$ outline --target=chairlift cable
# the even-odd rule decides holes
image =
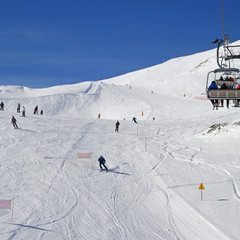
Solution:
[[[221,8],[222,22],[223,39],[224,49],[223,53],[224,55],[224,60],[227,55],[227,52],[226,45],[228,45],[224,30],[224,22],[223,7],[223,0],[221,0]],[[230,60],[229,63],[229,67],[231,67],[230,64]],[[225,62],[226,64],[226,61]]]
[[[225,40],[224,27],[224,23],[223,10],[223,0],[221,0],[221,7],[222,19],[222,23],[223,37],[224,42]]]

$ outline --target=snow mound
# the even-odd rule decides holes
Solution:
[[[201,132],[196,134],[198,136],[215,136],[223,133],[230,132],[228,133],[233,134],[234,131],[240,131],[240,121],[236,121],[238,122],[230,123],[217,123],[212,125],[206,129],[202,130]]]
[[[217,123],[215,124],[214,124],[208,128],[202,131],[201,134],[202,135],[216,135],[220,133],[228,131],[228,124],[226,123]]]

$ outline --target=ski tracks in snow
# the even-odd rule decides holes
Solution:
[[[165,149],[168,155],[175,159],[175,160],[179,160],[187,163],[191,162],[193,165],[206,167],[215,171],[221,174],[225,174],[228,178],[232,185],[233,192],[236,198],[236,199],[240,200],[240,192],[237,186],[236,182],[234,178],[230,172],[223,167],[227,165],[225,165],[209,164],[211,163],[204,162],[197,157],[197,155],[201,156],[201,149],[195,148],[190,148],[186,146],[176,145],[172,145],[168,143],[167,142]]]
[[[228,176],[229,180],[232,184],[233,188],[233,192],[237,199],[239,200],[239,191],[233,177],[227,170],[223,169],[220,165],[212,164],[207,163],[200,160],[199,160],[198,156],[202,156],[201,155],[202,150],[199,148],[194,148],[182,145],[176,144],[170,144],[167,140],[163,145],[163,151],[166,156],[168,160],[172,159],[189,164],[190,164],[199,168],[199,166],[202,167],[211,169],[219,173],[220,174],[224,174]],[[195,213],[199,214],[199,218],[209,224],[208,225],[212,226],[213,234],[215,230],[217,234],[218,235],[212,235],[213,238],[215,238],[219,235],[220,239],[228,239],[216,226],[217,224],[215,223],[210,219],[205,216],[204,218],[204,214],[200,212],[200,211],[196,209],[190,204],[176,193],[176,197],[180,200],[178,201],[183,201],[181,206],[187,206],[186,210],[187,212],[187,207],[194,215]],[[190,230],[193,226],[189,226],[189,230],[194,232],[194,228]]]
[[[167,164],[167,163],[171,159],[183,162],[187,164],[194,164],[198,165],[201,163],[196,159],[201,153],[202,150],[200,148],[184,146],[174,142],[170,143],[170,140],[165,139],[171,139],[171,135],[166,137],[167,131],[158,127],[155,138],[151,137],[151,143],[159,146],[160,150],[160,154],[153,151],[152,154],[155,158],[159,158],[158,159],[151,169],[154,173],[155,170],[157,174],[160,177],[158,169],[160,170],[160,166],[163,162]],[[181,211],[185,208],[186,214],[192,212],[193,215],[197,215],[193,218],[199,217],[198,218],[204,228],[210,226],[211,230],[209,234],[213,237],[213,239],[220,237],[220,239],[226,239],[226,237],[216,228],[214,223],[208,224],[213,221],[206,219],[192,206],[186,203],[186,201],[176,193],[166,187],[159,185],[159,189],[164,192],[166,197],[168,200],[167,208],[168,206],[168,217],[171,228],[175,235],[177,239],[184,239],[184,235],[181,234],[182,231],[179,228],[179,222],[179,214],[185,215],[185,213]],[[195,227],[193,221],[189,226],[189,230],[185,230],[191,232],[190,235],[198,231]],[[233,183],[233,187],[235,195],[239,198],[239,192],[235,183],[231,176],[229,176]],[[180,202],[182,202],[182,206],[185,206],[180,212],[177,206],[180,204],[176,202],[176,198]],[[177,224],[174,222],[176,217]],[[228,174],[226,170],[224,174]],[[209,165],[208,165],[208,167],[214,167]],[[204,237],[199,239],[205,239]],[[181,127],[180,132],[181,134]]]

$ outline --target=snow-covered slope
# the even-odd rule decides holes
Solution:
[[[140,86],[155,91],[163,92],[172,95],[177,95],[182,96],[184,93],[188,96],[195,96],[200,94],[205,91],[206,80],[206,76],[208,72],[217,68],[218,68],[216,58],[216,48],[205,52],[199,53],[193,55],[182,57],[172,59],[162,64],[144,69],[106,80],[104,82],[117,84],[122,85],[127,84],[131,86]],[[240,63],[236,60],[232,65],[232,67],[240,67]],[[240,45],[240,40],[232,44],[235,45]]]
[[[110,79],[104,82],[113,83],[122,85],[124,84],[128,84],[131,86],[143,86],[148,89],[157,91],[167,93],[171,95],[183,95],[184,93],[190,96],[202,93],[205,88],[206,77],[206,73],[215,68],[216,68],[216,50],[212,50],[202,53],[194,54],[194,55],[176,58],[168,61],[162,64],[141,70]]]
[[[5,111],[0,111],[0,168],[1,182],[0,199],[14,199],[13,214],[13,221],[11,221],[11,210],[0,208],[0,239],[96,239],[123,240],[158,239],[205,239],[239,239],[240,182],[239,184],[240,164],[238,145],[240,133],[238,108],[221,108],[217,111],[212,111],[211,103],[203,98],[207,72],[216,68],[215,50],[171,60],[160,65],[99,82],[86,82],[74,85],[60,86],[44,89],[33,89],[15,86],[0,86],[0,99],[5,105]],[[109,172],[100,172],[97,160],[100,154],[106,158]],[[26,119],[16,112],[18,102],[26,107]],[[89,159],[77,158],[78,152],[91,152],[93,156]],[[43,111],[44,115],[33,115],[33,109],[37,104]],[[10,118],[15,115],[19,129],[13,129]],[[116,119],[120,121],[119,133],[114,132]],[[200,183],[204,183],[203,200],[201,200]],[[131,121],[133,116],[137,117],[138,125]],[[102,118],[96,119],[100,112]]]

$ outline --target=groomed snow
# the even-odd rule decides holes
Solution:
[[[155,239],[170,240],[180,239],[189,240],[208,240],[239,239],[240,213],[240,168],[239,147],[240,131],[239,108],[221,108],[213,112],[211,104],[204,96],[207,72],[216,68],[215,49],[207,52],[175,59],[153,67],[100,82],[86,82],[73,85],[60,86],[44,89],[33,89],[16,86],[0,86],[0,99],[5,105],[5,111],[0,111],[0,174],[1,178],[0,199],[14,199],[13,221],[11,221],[12,213],[10,209],[0,209],[0,239],[12,239],[44,240],[48,239],[125,240]],[[109,172],[100,172],[97,160],[101,154],[106,158]],[[16,113],[17,103],[26,106],[26,119],[20,113]],[[93,156],[89,159],[76,158],[79,152],[91,152]],[[16,117],[19,129],[13,129],[11,122],[12,115]],[[37,104],[44,115],[33,115],[33,109]],[[120,121],[119,133],[114,133],[116,120]],[[204,186],[202,201],[199,187],[202,182]],[[137,117],[138,125],[131,120],[133,116]],[[100,112],[101,118],[96,118]]]

